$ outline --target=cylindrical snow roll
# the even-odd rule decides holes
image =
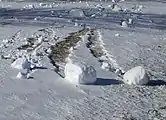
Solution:
[[[23,57],[24,58],[17,58],[11,65],[12,68],[23,70],[21,69],[30,69],[31,64],[27,59]]]
[[[148,83],[150,78],[147,74],[145,69],[143,68],[144,67],[138,66],[136,67],[135,67],[126,72],[123,77],[123,79],[124,77],[123,82],[130,85],[134,84],[132,85],[144,85]]]
[[[65,65],[65,69],[64,71],[65,75],[65,79],[74,84],[93,84],[96,80],[96,70],[91,66],[86,65],[77,63],[68,63]]]

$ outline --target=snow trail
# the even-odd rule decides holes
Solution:
[[[92,29],[89,33],[87,38],[88,42],[86,43],[87,45],[87,47],[90,51],[93,56],[99,60],[97,61],[101,63],[101,68],[106,70],[112,72],[116,73],[118,76],[122,78],[122,75],[125,73],[123,69],[119,66],[114,57],[112,54],[111,55],[104,46],[105,45],[102,39],[102,36],[99,30],[96,30]]]
[[[78,45],[79,47],[79,43],[82,39],[82,36],[86,34],[85,33],[89,30],[85,28],[76,32],[69,33],[69,37],[68,35],[64,40],[57,43],[53,46],[51,46],[51,51],[52,51],[49,57],[52,63],[55,67],[55,72],[60,75],[60,76],[64,78],[65,77],[64,72],[64,68],[67,62],[72,62],[71,58],[70,60],[70,55],[71,57],[74,50]]]

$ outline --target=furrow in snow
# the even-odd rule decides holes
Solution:
[[[122,77],[123,73],[124,75],[124,70],[120,67],[114,58],[114,56],[108,52],[104,46],[104,43],[102,39],[102,36],[99,30],[95,30],[93,29],[89,32],[88,37],[88,41],[86,45],[87,45],[87,47],[90,51],[93,56],[99,60],[97,61],[101,63],[101,68],[108,71],[116,73],[118,76]]]
[[[71,57],[74,50],[78,45],[78,43],[82,40],[82,36],[85,35],[86,32],[88,32],[88,29],[85,28],[76,32],[70,33],[69,36],[67,36],[64,40],[57,43],[53,46],[51,46],[51,51],[52,51],[49,57],[52,63],[55,67],[55,72],[59,74],[60,76],[64,78],[64,68],[67,62],[69,62],[71,60],[70,57],[70,55]]]
[[[4,46],[1,48],[8,47],[6,48],[10,47],[11,49],[11,51],[7,53],[9,53],[9,55],[2,55],[1,58],[4,59],[11,59],[12,61],[11,67],[19,70],[20,71],[17,76],[17,78],[23,78],[21,77],[28,78],[30,77],[26,77],[32,74],[35,70],[36,69],[42,67],[41,62],[41,60],[43,57],[48,55],[48,53],[47,53],[50,46],[49,43],[52,43],[57,41],[58,39],[55,34],[53,30],[48,28],[49,29],[46,29],[40,30],[30,37],[28,37],[24,40],[26,41],[20,41],[21,39],[19,36],[20,31],[19,31],[14,35],[13,35],[11,39],[6,41],[6,47]],[[20,43],[18,44],[22,44],[18,47],[15,46],[13,49],[13,45],[18,43],[13,43],[19,40]]]

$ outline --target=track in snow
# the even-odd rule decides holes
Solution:
[[[80,9],[84,12],[85,16],[86,17],[81,17],[73,18],[69,13],[70,9],[61,9],[53,8],[27,9],[21,9],[23,10],[17,9],[2,9],[1,7],[0,12],[0,24],[4,25],[8,24],[17,25],[23,25],[21,24],[27,25],[31,24],[34,25],[44,25],[48,24],[52,25],[56,23],[59,23],[64,25],[67,24],[71,25],[75,23],[74,22],[70,22],[67,20],[72,20],[77,22],[78,23],[83,24],[87,24],[86,25],[98,28],[102,28],[113,29],[116,25],[116,27],[120,26],[121,21],[124,20],[128,21],[128,19],[132,19],[133,20],[133,24],[129,25],[130,28],[145,28],[162,29],[166,29],[166,15],[164,14],[152,14],[144,13],[124,12],[108,12],[107,8],[102,11],[96,8],[89,8],[85,9],[85,8]],[[94,14],[96,14],[95,15],[94,19],[90,16]],[[103,14],[107,14],[104,17]],[[123,29],[119,27],[118,29]],[[33,19],[37,19],[37,21],[35,20]]]

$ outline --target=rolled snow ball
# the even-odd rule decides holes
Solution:
[[[68,63],[65,65],[65,69],[64,71],[65,75],[65,79],[74,84],[93,84],[96,80],[96,70],[91,66],[80,64]]]
[[[15,60],[11,65],[12,68],[19,69],[19,70],[26,69],[30,69],[31,63],[25,58],[19,58]]]
[[[68,13],[73,17],[84,17],[85,16],[83,11],[80,9],[73,9]]]
[[[143,67],[139,66],[135,67],[126,72],[123,77],[124,79],[124,83],[131,85],[133,84],[134,85],[144,85],[148,83],[150,78],[147,74],[145,69]]]

